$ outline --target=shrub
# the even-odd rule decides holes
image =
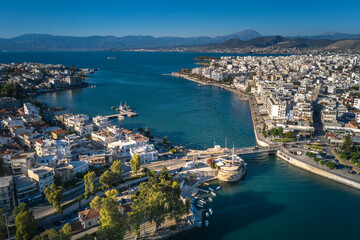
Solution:
[[[316,162],[319,162],[321,160],[319,158],[315,157],[312,159]]]
[[[314,156],[314,153],[310,152],[306,152],[306,154],[304,154],[310,158]]]
[[[332,162],[327,162],[326,165],[329,169],[334,169],[336,165]]]
[[[326,163],[327,162],[323,160],[319,162],[322,164],[320,165],[325,165]]]

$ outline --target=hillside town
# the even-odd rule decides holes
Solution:
[[[59,64],[54,65],[52,64],[30,63],[0,63],[0,82],[2,85],[1,96],[9,95],[9,92],[16,98],[22,97],[26,94],[39,94],[51,91],[87,86],[88,84],[83,81],[86,77],[86,75],[92,73],[98,69],[78,69],[73,66],[69,67]]]

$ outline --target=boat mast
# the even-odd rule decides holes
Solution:
[[[234,143],[233,143],[232,156],[232,165],[234,165]]]

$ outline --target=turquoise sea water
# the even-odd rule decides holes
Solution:
[[[148,127],[154,135],[164,136],[168,135],[170,141],[190,147],[202,148],[211,146],[215,143],[223,145],[227,136],[229,145],[242,146],[253,146],[255,142],[248,104],[239,100],[237,96],[222,89],[210,86],[200,86],[187,80],[161,75],[186,67],[195,67],[193,58],[199,55],[195,53],[157,53],[123,52],[108,53],[102,52],[75,52],[69,53],[57,52],[55,53],[0,53],[0,62],[30,62],[59,63],[69,66],[100,68],[88,81],[98,87],[72,90],[42,95],[37,99],[52,106],[62,106],[68,108],[75,113],[85,113],[91,115],[115,113],[109,107],[118,105],[120,101],[126,101],[133,109],[139,113],[139,117],[125,120],[122,124],[127,128]],[[248,173],[242,181],[234,184],[222,184],[223,187],[210,205],[215,213],[209,218],[210,224],[208,229],[199,229],[180,234],[176,239],[358,239],[360,235],[360,191],[355,190],[291,166],[274,156],[263,155],[243,156],[248,163]],[[117,60],[107,60],[106,56],[117,56]]]

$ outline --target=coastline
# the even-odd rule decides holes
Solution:
[[[279,149],[275,155],[292,165],[315,174],[336,182],[341,183],[347,186],[360,190],[360,183],[349,179],[344,176],[332,173],[328,170],[324,170],[316,166],[311,165],[287,153],[281,152]],[[224,86],[221,84],[217,84],[210,82],[204,83],[203,81],[196,79],[184,74],[173,72],[171,75],[176,77],[180,77],[188,80],[196,82],[203,85],[210,85],[220,87],[224,89],[228,90],[240,96],[247,96],[247,98],[241,100],[249,102],[255,137],[257,145],[264,147],[268,147],[275,144],[273,143],[269,143],[259,135],[256,129],[256,124],[254,116],[254,112],[258,112],[257,105],[256,101],[254,100],[254,96],[249,96],[249,95],[236,90],[229,87]]]
[[[35,98],[41,95],[49,93],[63,91],[75,89],[85,88],[89,86],[89,83],[87,82],[82,82],[81,85],[73,86],[65,88],[59,89],[48,89],[45,91],[41,92],[37,92],[29,94],[28,98],[29,97],[35,97]]]

